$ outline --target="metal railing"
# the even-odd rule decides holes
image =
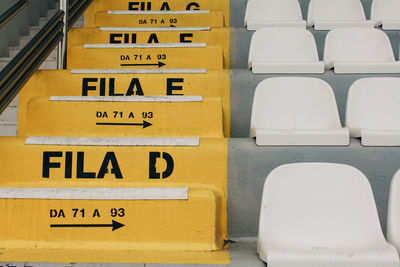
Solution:
[[[58,54],[58,64],[59,68],[65,68],[66,62],[67,36],[67,32],[83,13],[93,0],[60,0],[60,9],[44,26],[28,43],[0,72],[0,115],[18,93],[23,86],[53,50],[59,45]],[[33,0],[20,0],[0,16],[0,28],[4,25],[20,12],[25,7]]]
[[[29,4],[30,4],[31,0],[20,0],[17,2],[11,7],[2,14],[0,16],[0,28],[1,28],[15,16],[21,11]]]
[[[73,26],[80,17],[85,11],[89,5],[94,1],[92,0],[87,0],[83,1],[79,0],[69,0],[68,15],[68,22],[69,28]]]
[[[60,0],[60,9],[64,11],[65,13],[64,21],[65,23],[63,32],[66,33],[74,25],[87,8],[94,0]],[[58,50],[58,58],[57,63],[58,69],[66,69],[66,59],[67,53],[66,55],[67,45],[67,34],[65,34],[62,43],[60,43]]]

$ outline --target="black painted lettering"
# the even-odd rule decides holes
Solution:
[[[128,9],[131,10],[138,10],[140,9],[136,6],[139,6],[139,2],[129,2],[128,5]]]
[[[162,174],[162,178],[165,179],[169,177],[172,173],[174,169],[174,161],[171,155],[165,152],[163,152],[163,158],[166,162],[167,163],[167,167],[165,171]]]
[[[93,179],[96,177],[96,173],[92,172],[85,172],[84,169],[84,152],[78,152],[77,155],[77,178],[82,179]]]
[[[156,167],[157,158],[159,158],[161,157],[161,153],[159,152],[150,152],[149,163],[149,179],[160,179],[160,173],[157,172]]]
[[[138,78],[132,78],[131,82],[128,89],[126,93],[126,96],[137,95],[144,95],[142,88],[142,87]],[[135,93],[135,89],[136,87],[136,91]]]
[[[168,2],[163,2],[161,7],[160,10],[163,11],[169,11],[170,9]]]
[[[132,38],[130,39],[132,39],[131,42],[132,43],[136,43],[137,41],[137,35],[138,34],[135,33],[131,34],[131,36]]]
[[[92,217],[101,217],[98,209],[95,209]]]
[[[191,40],[187,38],[191,38],[193,37],[193,33],[183,33],[181,34],[180,35],[180,42],[183,43],[192,43],[192,40]]]
[[[186,10],[198,10],[200,9],[200,5],[199,4],[195,2],[192,2],[187,5]],[[195,8],[192,8],[193,7]]]
[[[120,58],[120,60],[130,60],[130,56],[128,55],[121,55]]]
[[[58,151],[47,151],[43,152],[43,158],[42,173],[42,177],[45,178],[49,178],[50,168],[60,168],[60,162],[51,162],[51,158],[56,157],[62,157],[63,153]]]
[[[106,78],[100,78],[100,96],[105,96],[106,84]]]
[[[108,166],[111,162],[111,171],[110,173],[115,175],[115,178],[120,179],[122,179],[123,178],[118,162],[114,153],[115,152],[107,152],[105,156],[102,164],[98,173],[97,178],[101,178],[100,179],[104,178],[105,174],[109,173],[108,170]]]
[[[108,118],[108,116],[107,112],[105,112],[97,111],[96,113],[96,117],[99,118]]]
[[[66,152],[65,163],[65,178],[71,178],[72,176],[72,156],[73,156],[72,152]]]
[[[123,34],[113,33],[111,33],[110,36],[110,44],[120,44],[123,42],[119,39],[116,38],[119,38],[123,37]]]
[[[96,90],[96,86],[90,86],[89,83],[99,82],[97,78],[83,78],[82,83],[82,96],[88,96],[88,91],[91,90],[95,91]]]
[[[167,95],[184,95],[182,94],[174,94],[173,91],[176,90],[182,91],[183,90],[183,86],[177,86],[173,84],[176,83],[183,83],[184,81],[184,79],[182,78],[167,78]]]
[[[56,217],[57,215],[57,210],[51,209],[50,210],[50,218]]]
[[[115,93],[115,78],[110,78],[109,85],[109,96],[123,96],[123,94],[119,94]]]
[[[153,34],[150,34],[148,41],[148,43],[159,43],[157,35],[155,33],[151,33]]]
[[[61,217],[65,218],[66,217],[64,212],[62,208],[59,212],[57,217]]]
[[[124,43],[129,43],[129,34],[126,34],[125,32],[124,37]]]
[[[165,152],[162,153],[162,158],[166,161],[167,166],[164,172],[161,173],[157,172],[156,167],[157,159],[161,157],[161,153],[159,152],[150,152],[149,163],[149,179],[160,179],[161,175],[163,180],[167,178],[173,173],[174,167],[174,161],[171,155]]]
[[[50,218],[60,218],[60,217],[64,218],[66,217],[65,215],[65,211],[64,213],[63,209],[58,210],[54,209],[50,209]]]

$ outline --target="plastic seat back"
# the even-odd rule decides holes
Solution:
[[[373,27],[373,23],[367,22],[362,4],[359,0],[311,0],[309,6],[307,21],[307,26],[315,26],[315,30],[328,30],[336,28],[349,27]]]
[[[367,179],[359,170],[347,165],[328,163],[298,163],[280,166],[272,171],[267,177],[264,187],[260,215],[258,249],[261,255],[263,249],[268,255],[268,249],[275,248],[290,250],[313,251],[317,253],[318,249],[327,251],[332,250],[360,249],[372,247],[377,244],[385,244],[379,221],[375,203],[370,185]],[[297,266],[295,265],[281,265],[285,266]]]
[[[283,72],[287,73],[306,72],[323,72],[323,68],[320,64],[317,51],[315,40],[312,34],[305,29],[297,28],[265,28],[256,31],[253,35],[250,46],[249,57],[248,64],[254,73],[276,73]]]
[[[375,24],[376,27],[382,25],[382,28],[386,30],[396,30],[400,29],[400,0],[373,0],[371,8],[371,19]]]
[[[335,97],[332,88],[324,81],[316,78],[296,77],[278,77],[264,80],[257,86],[254,97],[251,121],[251,137],[256,136],[256,129],[285,130],[302,130],[335,129],[342,128],[339,118]]]
[[[344,73],[354,72],[355,73],[397,73],[400,71],[398,63],[395,60],[391,44],[387,35],[382,31],[377,29],[359,28],[348,28],[344,29],[335,29],[329,32],[326,38],[324,50],[324,58],[325,68],[328,69],[335,68],[335,72]]]
[[[394,245],[400,254],[400,170],[395,173],[390,186],[390,190],[388,207],[387,230],[387,238],[390,243]]]
[[[396,136],[400,137],[400,78],[366,78],[355,81],[350,88],[348,95],[346,114],[346,125],[350,130],[351,136],[357,138],[362,137],[363,144],[367,145],[364,138],[372,134],[381,142],[389,142],[390,140],[385,141],[385,139],[392,138]],[[379,143],[374,144],[379,146]]]
[[[302,15],[300,7],[298,0],[249,0],[247,3],[244,25],[246,26],[248,30],[255,30],[266,27],[300,27],[305,28],[306,24],[302,19]]]

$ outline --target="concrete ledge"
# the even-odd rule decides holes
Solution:
[[[27,267],[95,267],[245,267],[264,267],[267,265],[259,259],[256,250],[256,243],[255,239],[248,239],[250,240],[240,241],[230,244],[230,249],[231,263],[227,265],[199,264],[126,264],[104,263],[71,263],[67,264],[59,263],[36,263],[26,262],[22,263],[18,262],[0,262],[0,266]]]

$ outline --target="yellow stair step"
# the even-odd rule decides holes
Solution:
[[[67,69],[80,69],[84,68],[93,69],[103,68],[142,69],[179,69],[202,68],[213,70],[219,70],[223,69],[223,52],[221,46],[209,46],[204,43],[196,43],[182,44],[177,44],[87,44],[83,46],[73,46],[68,49],[68,53]]]
[[[50,97],[40,97],[31,99],[26,107],[26,118],[20,117],[18,133],[19,136],[58,136],[107,137],[111,136],[124,137],[138,137],[142,136],[157,137],[223,137],[223,122],[222,105],[219,98],[204,98],[200,96],[136,96],[127,98],[122,96],[106,97],[56,96]]]
[[[207,10],[191,11],[136,11],[113,10],[109,11],[100,11],[96,13],[94,24],[89,24],[90,20],[86,23],[86,27],[206,27],[204,26],[213,27],[224,27],[224,14],[220,11],[211,11]]]
[[[168,73],[154,72],[150,70],[138,73],[134,70],[90,70],[61,70],[37,71],[22,89],[20,95],[18,116],[20,121],[24,121],[27,116],[26,109],[28,102],[33,98],[41,96],[124,96],[128,97],[142,95],[201,95],[205,97],[217,97],[221,99],[223,106],[224,135],[229,137],[230,125],[230,79],[228,71],[219,71],[193,70],[189,73],[183,73],[179,70],[171,71]]]
[[[230,31],[229,28],[192,27],[179,27],[173,28],[151,27],[103,27],[99,28],[74,28],[69,31],[68,36],[68,48],[75,45],[94,44],[119,44],[152,43],[206,43],[211,46],[218,45],[223,48],[224,62],[224,68],[229,68]]]
[[[94,25],[95,14],[100,11],[117,10],[146,11],[157,11],[180,10],[203,10],[222,11],[224,15],[224,19],[225,25],[229,25],[230,9],[230,4],[229,0],[175,0],[171,1],[167,0],[149,0],[143,1],[121,0],[116,1],[102,0],[95,0],[88,8],[85,14],[86,26]]]

